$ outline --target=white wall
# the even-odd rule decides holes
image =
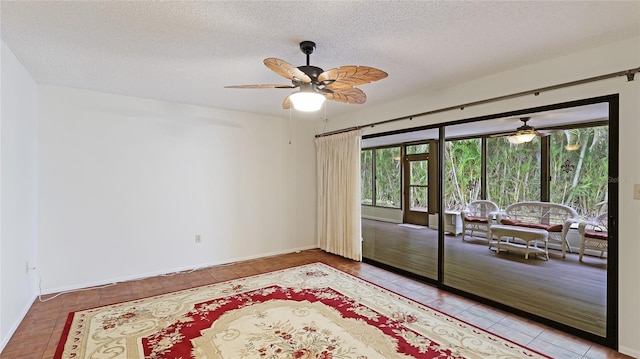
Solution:
[[[292,143],[289,148],[292,158],[289,162],[294,166],[289,172],[289,184],[286,189],[295,195],[294,202],[290,208],[292,212],[289,216],[291,221],[294,238],[305,239],[311,239],[315,247],[319,246],[317,238],[317,192],[316,183],[317,177],[315,135],[320,132],[318,123],[301,114],[294,111],[292,125],[293,132]]]
[[[315,247],[314,207],[315,185],[312,180],[307,188],[298,185],[315,174],[313,142],[300,140],[288,145],[288,119],[179,104],[52,86],[39,86],[38,250],[41,254],[38,265],[45,293],[134,278]],[[298,127],[293,138],[313,138],[314,129]],[[201,235],[202,243],[195,243],[196,234]]]
[[[25,269],[25,261],[35,265],[36,261],[36,180],[37,162],[36,158],[37,146],[37,84],[2,41],[1,46],[1,88],[0,147],[0,229],[0,351],[4,347],[31,305],[36,295],[36,274],[32,271],[27,273]]]
[[[640,74],[636,74],[636,80],[628,83],[625,77],[621,77],[530,96],[452,111],[374,127],[363,127],[364,134],[368,134],[445,122],[563,102],[613,94],[620,94],[620,150],[619,268],[619,348],[620,352],[640,358],[640,342],[637,337],[640,332],[640,257],[640,243],[637,232],[640,209],[640,201],[633,199],[633,183],[640,183],[640,161],[637,155],[640,149]],[[437,92],[423,93],[385,106],[372,106],[333,120],[326,126],[328,131],[414,114],[484,99],[635,68],[640,67],[640,37],[589,50],[469,82],[462,85]],[[389,74],[389,80],[393,80],[393,74]]]

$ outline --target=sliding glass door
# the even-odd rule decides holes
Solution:
[[[430,156],[407,153],[408,144],[396,143],[404,157],[401,166],[402,178],[402,205],[392,224],[371,216],[363,218],[365,259],[431,280],[438,285],[463,293],[509,311],[541,321],[611,347],[616,342],[617,300],[617,180],[617,97],[609,96],[598,101],[590,100],[530,110],[514,115],[467,120],[445,125],[442,131],[435,127],[417,130],[411,136],[414,140],[418,132],[431,146]],[[562,230],[566,229],[566,256],[557,242],[531,242],[546,251],[544,256],[526,256],[520,250],[496,251],[495,240],[486,229],[493,225],[504,225],[499,221],[506,207],[522,201],[552,203],[570,207],[579,214],[575,223],[563,223]],[[587,248],[580,254],[583,237],[581,225],[596,218],[604,219],[604,225],[596,228],[594,234],[608,239],[608,248]],[[462,213],[469,204],[478,201],[494,202],[499,211],[482,213],[475,220],[486,220],[486,226],[466,226]],[[515,138],[516,130],[521,124],[521,116],[529,118],[528,124],[536,128],[534,139],[525,143]],[[441,176],[442,192],[433,182]],[[418,215],[422,222],[413,221],[412,213]],[[440,193],[444,194],[441,201],[432,201]],[[516,236],[514,244],[523,245]],[[423,213],[429,216],[425,226]],[[444,153],[434,155],[440,148]],[[436,171],[443,161],[441,172]]]
[[[611,253],[585,250],[580,260],[581,237],[580,224],[606,214],[611,207],[609,203],[610,166],[609,106],[607,102],[558,112],[544,111],[525,114],[531,118],[529,124],[540,128],[531,142],[516,143],[511,132],[483,135],[473,139],[456,139],[455,134],[464,133],[473,123],[446,126],[445,181],[445,210],[459,210],[473,201],[484,200],[494,202],[503,214],[488,216],[489,225],[505,225],[500,220],[509,206],[523,202],[549,202],[570,207],[580,215],[576,222],[559,224],[564,234],[566,225],[566,256],[563,256],[562,245],[551,241],[524,241],[513,234],[513,238],[501,239],[511,242],[507,251],[497,251],[498,238],[489,236],[485,233],[466,233],[465,240],[445,238],[443,284],[447,286],[488,300],[518,313],[549,321],[569,330],[574,330],[591,339],[608,337],[609,315],[609,274]],[[544,224],[545,206],[534,207],[528,217],[511,217],[519,228]],[[594,112],[591,121],[561,126],[562,115],[573,118]],[[474,158],[486,172],[485,183],[477,183],[478,171],[467,164],[474,161],[467,158]],[[484,126],[491,127],[493,122],[519,121],[515,118],[483,121]],[[530,251],[527,245],[546,255],[524,255]],[[484,146],[487,155],[479,155]],[[533,220],[537,215],[541,222]],[[599,230],[606,231],[606,225]],[[513,221],[505,224],[514,225]]]
[[[392,145],[374,141],[363,141],[363,146],[373,146],[362,150],[362,174],[363,188],[362,207],[363,257],[368,261],[393,268],[409,275],[436,280],[438,261],[438,240],[437,215],[433,196],[438,193],[431,190],[434,180],[431,175],[438,163],[431,160],[432,155],[428,142]]]

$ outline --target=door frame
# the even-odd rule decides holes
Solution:
[[[424,153],[420,154],[402,155],[402,179],[403,223],[407,223],[427,226],[429,223],[429,202],[430,192],[429,179],[431,174],[430,167],[430,153]],[[427,188],[427,211],[415,211],[411,210],[411,188],[417,186],[411,184],[411,162],[417,162],[420,161],[427,161],[427,184],[418,186]]]

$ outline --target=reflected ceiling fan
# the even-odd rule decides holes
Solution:
[[[291,81],[291,85],[273,84],[245,85],[224,86],[228,88],[259,89],[270,88],[300,88],[300,90],[289,95],[283,101],[283,109],[288,109],[292,106],[298,110],[309,112],[319,110],[326,99],[353,104],[362,104],[366,102],[366,96],[364,92],[355,86],[380,80],[389,76],[386,72],[372,67],[364,66],[343,66],[325,71],[319,67],[311,66],[309,60],[316,47],[315,43],[311,41],[302,41],[299,45],[301,50],[306,56],[306,65],[296,67],[279,58],[266,58],[263,62],[270,69]]]
[[[517,144],[531,142],[536,136],[543,137],[550,135],[553,132],[542,131],[538,131],[533,127],[528,125],[527,123],[530,119],[530,117],[521,117],[519,120],[523,122],[523,125],[517,128],[515,132],[507,133],[503,133],[496,136],[507,136],[508,141],[513,144]]]

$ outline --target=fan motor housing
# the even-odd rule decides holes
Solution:
[[[325,71],[323,69],[315,66],[299,66],[297,68],[309,76],[315,82],[320,74]]]

